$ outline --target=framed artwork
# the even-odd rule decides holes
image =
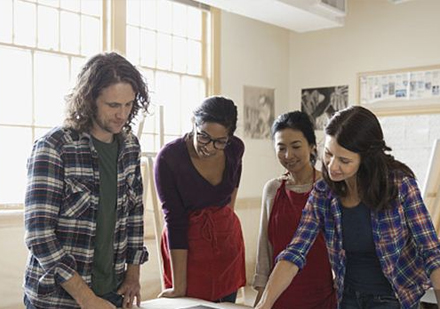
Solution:
[[[274,104],[275,96],[274,98],[275,89],[248,86],[244,86],[244,136],[253,139],[271,139],[271,126],[274,120]]]
[[[358,103],[370,109],[378,115],[410,114],[440,112],[440,65],[434,65],[432,66],[411,68],[363,73],[358,74]]]
[[[337,111],[347,107],[348,105],[348,85],[342,86],[301,89],[301,110],[309,115],[314,123],[316,130],[322,130],[332,115]]]

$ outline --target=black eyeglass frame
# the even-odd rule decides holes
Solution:
[[[207,145],[212,142],[213,143],[213,147],[218,150],[224,150],[230,143],[229,137],[225,142],[223,139],[213,139],[208,135],[205,133],[197,131],[198,127],[197,125],[193,126],[195,127],[196,138],[197,142],[198,142],[203,145]],[[218,147],[218,143],[223,146]],[[199,139],[202,138],[202,140]]]

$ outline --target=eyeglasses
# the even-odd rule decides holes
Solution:
[[[202,132],[198,132],[196,128],[196,138],[199,143],[205,145],[207,145],[212,142],[215,149],[220,150],[224,150],[229,143],[229,141],[227,138],[213,139],[208,135]]]

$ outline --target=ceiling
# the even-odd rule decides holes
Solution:
[[[194,0],[225,11],[241,15],[271,24],[297,32],[305,32],[344,26],[345,6],[346,0]],[[331,3],[341,2],[343,1],[343,10],[337,9],[331,6]]]

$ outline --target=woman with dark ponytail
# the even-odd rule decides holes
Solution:
[[[234,207],[241,175],[244,144],[239,138],[234,136],[237,120],[237,108],[232,100],[218,96],[206,98],[193,114],[193,127],[192,131],[164,146],[157,156],[155,168],[155,176],[157,189],[162,205],[166,226],[163,233],[161,250],[164,264],[164,279],[166,289],[160,294],[164,297],[175,297],[188,296],[218,302],[235,302],[237,290],[245,284],[244,245],[240,223],[234,212]]]
[[[282,176],[269,180],[263,190],[262,204],[256,266],[256,270],[253,285],[258,292],[255,303],[259,301],[274,265],[276,256],[288,245],[298,226],[303,209],[315,182],[321,178],[321,173],[314,168],[317,158],[316,139],[313,124],[306,113],[298,111],[281,114],[274,122],[272,126],[272,137],[277,158],[286,171]],[[296,308],[309,309],[319,308],[324,309],[336,309],[336,300],[330,264],[323,235],[321,232],[307,257],[307,265],[300,274],[278,298],[272,309]]]
[[[288,247],[277,257],[278,261],[257,308],[270,308],[278,296],[305,265],[307,253],[317,237],[319,231],[323,231],[335,279],[338,297],[338,308],[345,309],[367,308],[376,309],[417,309],[421,298],[429,286],[433,286],[438,303],[440,298],[440,243],[429,214],[423,202],[413,173],[409,167],[389,154],[391,150],[385,143],[382,130],[376,116],[367,109],[359,106],[352,106],[336,113],[325,128],[326,133],[323,160],[323,180],[317,182],[308,201],[296,233]]]

